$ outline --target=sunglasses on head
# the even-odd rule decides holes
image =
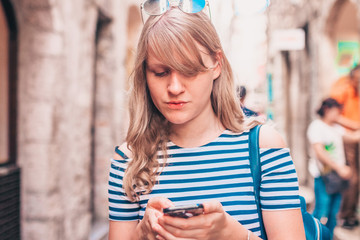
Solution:
[[[208,0],[147,0],[140,4],[141,12],[141,17],[144,24],[144,20],[142,12],[143,9],[148,15],[159,15],[163,14],[167,11],[173,6],[177,6],[180,10],[186,13],[197,13],[201,11],[207,6],[209,10],[209,17],[211,20],[211,15],[210,8]]]

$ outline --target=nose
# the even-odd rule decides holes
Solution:
[[[168,92],[173,95],[178,95],[184,92],[184,86],[182,82],[181,76],[182,75],[175,71],[172,71],[169,79],[168,86]]]

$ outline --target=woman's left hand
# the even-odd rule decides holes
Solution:
[[[230,239],[232,231],[228,229],[231,216],[226,213],[223,209],[222,204],[218,201],[213,201],[202,204],[204,205],[204,214],[192,217],[187,219],[183,218],[166,216],[165,215],[159,218],[159,223],[163,228],[164,231],[159,232],[160,236],[159,235],[158,239],[174,240],[172,239],[193,239],[195,240],[200,239],[209,240]]]

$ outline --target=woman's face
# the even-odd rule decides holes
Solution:
[[[197,47],[201,50],[201,54],[204,64],[210,69],[204,72],[201,72],[194,76],[186,76],[179,72],[172,69],[164,63],[160,61],[150,52],[147,60],[146,73],[147,83],[153,103],[168,121],[173,124],[187,124],[197,119],[200,120],[206,120],[213,112],[210,98],[213,86],[213,82],[220,74],[221,68],[217,62],[210,55],[206,54],[206,49],[199,45]]]

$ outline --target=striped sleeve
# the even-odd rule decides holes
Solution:
[[[123,178],[126,167],[127,160],[117,160],[111,159],[111,165],[110,169],[108,186],[109,206],[109,219],[115,221],[131,221],[140,220],[139,216],[140,206],[138,202],[131,202],[129,198],[125,194],[123,186]]]
[[[260,148],[261,170],[262,174],[260,190],[260,197],[261,205],[263,210],[280,210],[300,208],[299,187],[297,176],[294,165],[289,152],[289,148],[271,149],[264,149]]]

